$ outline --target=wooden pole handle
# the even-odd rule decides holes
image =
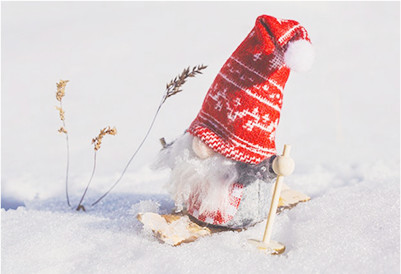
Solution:
[[[272,229],[278,206],[281,190],[284,178],[284,176],[280,175],[278,175],[274,186],[273,194],[270,207],[266,224],[265,231],[263,237],[263,242],[268,243],[269,243],[271,239]],[[289,156],[291,148],[291,146],[286,144],[284,147],[282,156]]]
[[[290,154],[291,149],[291,145],[285,144],[284,147],[283,151],[282,156],[289,156]]]

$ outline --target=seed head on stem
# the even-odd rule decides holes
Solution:
[[[202,70],[206,69],[208,67],[204,65],[199,65],[192,68],[189,67],[183,70],[181,74],[177,76],[168,83],[166,85],[166,89],[161,101],[158,107],[151,123],[144,137],[139,145],[125,166],[120,176],[108,190],[94,202],[92,203],[92,207],[98,203],[112,191],[116,185],[120,182],[127,170],[132,161],[135,157],[145,142],[155,122],[160,110],[162,106],[168,98],[182,91],[182,87],[188,78],[194,77],[198,74],[202,74]]]
[[[65,95],[65,88],[67,84],[70,81],[66,80],[60,80],[60,82],[55,84],[57,87],[56,98],[59,102],[59,106],[56,106],[56,108],[59,112],[60,120],[62,121],[62,125],[58,130],[59,133],[65,133],[66,143],[67,156],[66,171],[65,187],[66,191],[66,198],[68,206],[71,206],[69,199],[68,190],[69,165],[69,144],[68,133],[66,129],[65,120],[65,113],[62,107],[62,99]]]
[[[62,99],[65,95],[65,88],[67,84],[70,81],[68,80],[60,80],[60,82],[56,84],[57,86],[56,99],[61,102]]]
[[[98,136],[92,139],[92,144],[94,144],[94,150],[97,151],[100,149],[103,137],[108,134],[111,135],[116,135],[117,133],[117,131],[115,127],[112,128],[111,129],[109,125],[107,128],[103,128],[100,132]]]
[[[82,204],[83,201],[86,194],[88,190],[95,173],[96,167],[97,152],[101,147],[102,140],[104,136],[108,134],[111,135],[116,135],[117,131],[115,127],[112,128],[111,129],[109,125],[108,127],[101,129],[99,135],[96,137],[92,139],[92,144],[94,144],[94,162],[91,176],[88,182],[83,194],[77,207],[76,210],[79,211],[81,210],[86,211],[85,207]]]

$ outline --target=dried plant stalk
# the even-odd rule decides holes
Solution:
[[[112,128],[108,127],[101,130],[98,136],[92,139],[92,144],[94,144],[94,148],[96,152],[98,150],[100,149],[103,137],[107,134],[112,135],[116,135],[117,133],[117,131],[115,127]]]
[[[65,120],[65,113],[62,106],[62,99],[65,95],[65,88],[67,84],[70,81],[66,80],[60,80],[60,82],[55,84],[57,87],[56,98],[59,102],[59,106],[56,106],[56,108],[59,112],[60,119],[62,122],[62,127],[57,131],[65,134],[66,140],[66,144],[67,156],[65,184],[66,198],[68,206],[71,206],[69,198],[68,189],[69,167],[69,142],[68,133],[66,129]]]
[[[104,136],[108,134],[111,135],[116,135],[117,131],[115,127],[111,128],[109,126],[100,130],[100,132],[98,136],[92,139],[92,144],[94,144],[94,162],[91,176],[89,180],[82,196],[78,205],[76,209],[77,211],[81,210],[86,211],[85,207],[82,204],[83,201],[86,194],[88,190],[95,173],[96,167],[97,152],[101,147],[102,140]]]
[[[64,133],[67,134],[68,133],[66,129],[63,127],[59,127],[61,128],[57,131],[60,133]]]
[[[170,81],[166,86],[166,91],[162,104],[167,100],[167,98],[172,96],[182,91],[181,86],[186,82],[187,78],[191,77],[195,77],[198,74],[202,74],[202,70],[206,69],[208,67],[203,65],[194,66],[191,71],[190,67],[189,67],[183,70],[183,72]]]
[[[65,95],[65,88],[67,84],[70,81],[68,80],[60,80],[60,82],[55,84],[57,84],[57,86],[56,99],[61,102],[62,99]]]
[[[206,69],[208,67],[203,65],[194,66],[191,70],[190,67],[183,70],[183,72],[179,75],[166,84],[166,89],[164,94],[151,123],[145,136],[140,144],[129,160],[120,176],[112,186],[109,190],[108,190],[99,198],[91,205],[94,206],[99,202],[113,190],[116,185],[120,182],[127,170],[132,161],[139,151],[143,145],[149,134],[154,124],[157,117],[162,106],[168,98],[182,91],[182,88],[181,88],[188,78],[193,77],[199,74],[202,74],[202,70]]]
[[[65,114],[64,110],[60,107],[56,106],[56,108],[59,112],[60,119],[61,121],[65,121]],[[61,101],[60,102],[61,104]]]

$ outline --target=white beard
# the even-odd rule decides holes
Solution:
[[[190,196],[194,195],[201,203],[199,211],[200,215],[206,212],[213,212],[219,210],[224,211],[228,208],[230,191],[233,185],[238,179],[238,174],[234,161],[226,158],[217,153],[210,157],[203,160],[196,156],[192,149],[192,140],[194,137],[188,133],[180,137],[169,147],[161,151],[157,165],[159,167],[170,167],[172,170],[167,188],[175,203],[177,211],[182,211],[187,206]]]

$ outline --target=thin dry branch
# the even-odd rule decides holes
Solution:
[[[166,93],[164,99],[162,103],[168,98],[182,91],[182,89],[181,88],[186,81],[189,77],[194,77],[198,74],[202,74],[202,70],[206,69],[208,67],[202,64],[197,66],[193,67],[191,71],[190,67],[189,67],[183,70],[183,72],[170,81],[166,86]]]
[[[98,203],[113,190],[116,185],[120,182],[127,170],[132,161],[135,157],[145,142],[155,122],[161,108],[165,101],[170,97],[182,91],[181,87],[186,81],[190,77],[194,77],[198,74],[202,74],[202,70],[208,67],[202,64],[194,67],[191,70],[190,67],[183,70],[183,72],[172,80],[166,85],[166,90],[153,118],[147,131],[142,141],[137,148],[129,160],[125,167],[120,176],[109,189],[92,204],[92,207]]]
[[[60,119],[61,121],[65,121],[65,113],[63,109],[61,108],[63,107],[60,107],[56,106],[56,108],[59,112]]]
[[[60,127],[60,130],[59,128],[58,132],[67,134],[68,133],[66,129],[64,127]]]
[[[109,126],[106,128],[101,129],[101,130],[98,136],[92,139],[92,144],[94,144],[94,150],[96,151],[100,149],[103,137],[108,134],[111,135],[116,135],[117,133],[117,131],[115,127],[111,128]]]
[[[100,130],[100,132],[98,136],[92,139],[92,144],[94,144],[94,162],[91,176],[89,180],[82,196],[78,205],[76,209],[77,211],[81,210],[86,211],[85,207],[82,204],[83,201],[86,194],[88,190],[95,173],[96,169],[96,161],[97,151],[100,149],[103,137],[108,134],[111,135],[116,135],[117,131],[115,127],[111,128],[109,126]]]
[[[65,95],[65,88],[67,84],[70,81],[68,80],[60,80],[60,82],[55,84],[57,84],[57,86],[56,99],[61,102],[62,99]]]
[[[62,121],[62,125],[58,130],[59,133],[64,133],[66,138],[67,161],[66,166],[66,178],[65,180],[66,198],[68,206],[71,206],[69,199],[68,189],[69,167],[69,142],[68,133],[66,129],[65,120],[65,113],[62,106],[62,99],[65,95],[65,88],[69,80],[60,80],[60,82],[56,84],[57,87],[56,98],[59,102],[59,106],[56,106],[56,108],[59,112],[60,120]]]

